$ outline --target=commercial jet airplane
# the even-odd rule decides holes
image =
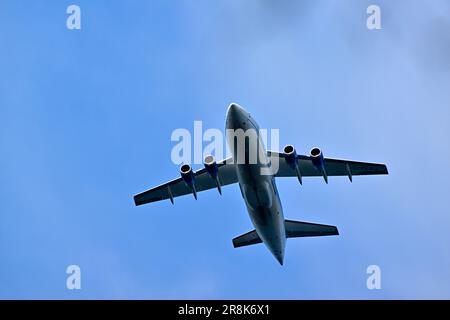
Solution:
[[[180,168],[180,177],[134,196],[135,205],[140,205],[161,200],[168,199],[173,203],[175,197],[192,193],[196,200],[198,192],[214,188],[221,194],[221,186],[238,183],[250,217],[255,229],[233,239],[234,248],[261,243],[264,243],[280,264],[283,265],[286,239],[298,237],[325,236],[338,235],[338,229],[334,226],[289,220],[285,220],[279,195],[275,182],[275,177],[297,177],[301,185],[303,177],[322,177],[327,184],[329,176],[347,176],[351,182],[353,176],[362,175],[388,174],[386,165],[382,164],[351,161],[325,158],[320,148],[313,148],[309,155],[297,155],[295,148],[290,145],[285,146],[282,152],[266,151],[259,132],[259,128],[254,118],[239,105],[232,103],[228,109],[226,117],[227,140],[231,150],[232,157],[216,162],[213,156],[206,156],[204,163],[204,168],[194,172],[189,164],[183,164]],[[246,132],[253,129],[256,134],[256,149],[259,155],[263,154],[258,161],[249,161],[252,149],[248,139],[237,141],[236,135],[230,134],[232,132]],[[269,170],[263,173],[263,168]]]

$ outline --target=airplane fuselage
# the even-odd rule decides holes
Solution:
[[[245,110],[234,104],[229,107],[226,118],[227,138],[236,167],[238,182],[251,220],[259,236],[263,242],[281,264],[283,264],[286,236],[283,212],[281,203],[273,175],[268,172],[266,150],[260,135],[258,124]],[[244,139],[239,144],[239,138],[236,137],[236,133],[245,133]],[[256,134],[255,139],[252,140],[252,133]]]

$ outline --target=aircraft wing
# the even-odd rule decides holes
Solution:
[[[328,158],[324,158],[324,162],[325,170],[328,176],[348,176],[352,181],[352,176],[359,175],[368,175],[389,174],[385,164],[362,162]],[[297,176],[296,171],[285,161],[285,154],[273,151],[268,151],[268,156],[272,164],[273,169],[275,169],[274,161],[279,160],[278,167],[278,171],[274,173],[274,176],[279,177],[293,177]],[[317,176],[322,176],[323,174],[320,170],[316,168],[312,162],[311,157],[303,155],[297,155],[297,163],[302,177]]]
[[[181,177],[180,177],[138,194],[134,196],[136,206],[148,203],[162,200],[169,199],[173,202],[173,198],[192,193],[192,189],[185,183]],[[229,159],[225,159],[217,163],[218,169],[218,179],[221,186],[232,184],[238,182],[238,180],[234,164],[227,163]],[[198,192],[214,188],[217,188],[217,183],[208,173],[205,168],[195,171],[195,190]]]

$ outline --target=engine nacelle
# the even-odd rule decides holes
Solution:
[[[187,164],[185,164],[180,167],[180,173],[182,178],[187,185],[192,186],[194,182],[194,175],[191,166]]]
[[[217,163],[212,155],[209,155],[205,157],[204,162],[205,169],[212,179],[214,179],[219,193],[221,194],[221,185],[218,176],[218,167]]]
[[[195,199],[197,199],[197,195],[195,187],[195,177],[192,169],[190,165],[186,164],[185,164],[180,167],[180,173],[183,180],[191,189]]]
[[[314,147],[316,148],[311,149],[310,154],[311,159],[313,164],[322,174],[326,183],[328,183],[328,177],[325,168],[325,166],[323,154],[320,148]]]
[[[324,166],[323,154],[320,148],[314,147],[316,148],[311,149],[310,154],[313,163],[318,169],[322,169]]]
[[[211,155],[209,155],[205,157],[204,161],[204,165],[206,170],[211,177],[215,179],[217,177],[218,171],[218,167],[216,162],[213,156]]]
[[[300,184],[302,184],[302,177],[298,163],[297,154],[295,148],[291,145],[286,145],[283,149],[284,154],[286,163],[294,170],[295,170]]]
[[[291,168],[296,169],[294,168],[298,165],[297,162],[297,154],[295,148],[291,145],[286,145],[283,149],[283,153],[284,151],[286,161]]]

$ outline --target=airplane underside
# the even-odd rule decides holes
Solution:
[[[309,155],[298,155],[293,145],[286,145],[281,152],[273,151],[266,151],[259,135],[259,128],[255,120],[241,107],[233,103],[228,108],[226,119],[227,139],[233,157],[216,162],[212,155],[205,157],[204,168],[194,172],[189,164],[183,164],[180,168],[180,177],[133,196],[136,206],[152,202],[168,199],[173,203],[175,198],[183,195],[192,194],[196,200],[199,192],[215,188],[222,195],[222,186],[238,183],[250,217],[255,229],[233,239],[233,246],[237,248],[260,243],[264,243],[279,262],[283,265],[285,242],[289,238],[338,235],[338,229],[334,226],[284,219],[282,207],[276,184],[275,179],[285,177],[296,177],[301,185],[306,177],[321,177],[328,185],[329,177],[338,176],[346,176],[352,182],[354,176],[365,175],[377,175],[388,174],[386,165],[377,163],[362,162],[329,158],[324,157],[321,148],[312,148]],[[246,132],[250,130],[257,131],[257,153],[262,156],[262,161],[255,164],[249,164],[251,145],[247,146],[247,137],[239,145],[235,146],[236,132]],[[245,155],[243,164],[239,162],[239,154],[234,150],[241,150]],[[232,135],[227,134],[232,131]]]

